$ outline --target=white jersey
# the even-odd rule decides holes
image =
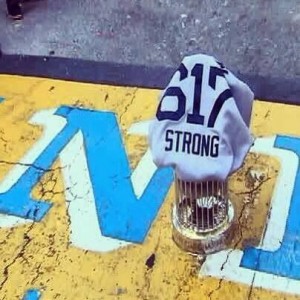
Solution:
[[[213,57],[199,54],[185,57],[166,88],[163,92],[159,103],[155,119],[151,122],[149,130],[149,142],[154,162],[158,166],[172,166],[175,170],[177,176],[183,180],[199,181],[206,180],[225,180],[227,176],[236,170],[241,166],[248,151],[252,144],[253,140],[248,128],[250,120],[254,95],[248,86],[237,78]]]

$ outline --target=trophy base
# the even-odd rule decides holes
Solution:
[[[234,227],[232,223],[234,215],[234,210],[232,205],[229,200],[228,207],[228,217],[227,221],[222,226],[208,232],[202,233],[197,232],[189,228],[183,227],[179,222],[177,216],[176,209],[175,204],[172,211],[173,230],[172,235],[174,241],[178,247],[187,252],[194,255],[206,256],[206,255],[218,252],[227,248],[232,240],[234,236]]]

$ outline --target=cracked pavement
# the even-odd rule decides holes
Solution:
[[[42,294],[42,299],[107,299],[111,298],[134,299],[230,299],[234,293],[237,299],[271,299],[281,299],[283,295],[279,293],[271,293],[251,286],[241,285],[218,278],[198,276],[201,263],[175,246],[172,239],[170,212],[174,197],[174,191],[172,187],[143,244],[132,244],[107,253],[100,253],[74,247],[70,242],[70,226],[71,218],[69,210],[70,199],[66,198],[65,191],[72,192],[72,187],[80,185],[79,181],[71,181],[71,186],[66,186],[61,172],[70,166],[61,165],[59,158],[50,169],[46,170],[41,180],[32,191],[33,198],[52,202],[53,206],[41,222],[33,222],[10,228],[1,228],[0,248],[2,257],[0,264],[0,299],[19,299],[30,288],[38,288]],[[126,134],[129,127],[134,123],[150,119],[154,114],[157,103],[158,90],[76,83],[48,79],[24,78],[0,75],[0,94],[5,98],[0,107],[0,132],[2,137],[0,145],[0,181],[4,178],[9,170],[19,164],[19,160],[43,134],[43,128],[27,123],[34,112],[47,108],[67,105],[112,111],[116,113],[131,167],[135,167],[148,147],[145,137]],[[231,249],[241,249],[246,245],[257,245],[264,232],[264,224],[267,219],[270,200],[280,168],[279,162],[274,158],[263,155],[249,154],[243,167],[230,180],[230,196],[235,208],[236,235],[231,245]],[[261,102],[255,103],[252,127],[255,134],[269,135],[279,131],[276,117],[277,111],[290,113],[290,119],[297,118],[286,106],[275,105],[275,109],[267,104]],[[151,254],[155,255],[155,261],[151,269],[144,264]],[[287,299],[298,299],[290,294]],[[85,197],[86,194],[72,196]]]

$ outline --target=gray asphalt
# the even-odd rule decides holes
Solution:
[[[248,1],[226,0],[205,0],[201,1],[191,0],[174,1],[168,0],[108,0],[104,1],[89,0],[42,0],[23,4],[24,10],[24,20],[16,22],[9,20],[6,16],[5,0],[0,0],[0,42],[4,53],[11,54],[52,55],[61,57],[80,58],[89,60],[128,63],[136,65],[178,66],[183,56],[199,52],[214,55],[230,69],[242,73],[266,76],[300,79],[300,0],[252,0]]]

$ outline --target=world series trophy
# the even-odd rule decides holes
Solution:
[[[154,163],[160,167],[170,166],[174,169],[175,185],[175,200],[172,211],[173,239],[178,246],[189,253],[201,256],[213,253],[225,249],[233,237],[232,223],[234,215],[234,209],[228,195],[228,176],[240,168],[253,142],[249,127],[254,95],[247,85],[236,77],[221,63],[217,61],[214,57],[202,54],[185,57],[162,94],[156,113],[156,117],[151,123],[149,129],[149,142]]]

